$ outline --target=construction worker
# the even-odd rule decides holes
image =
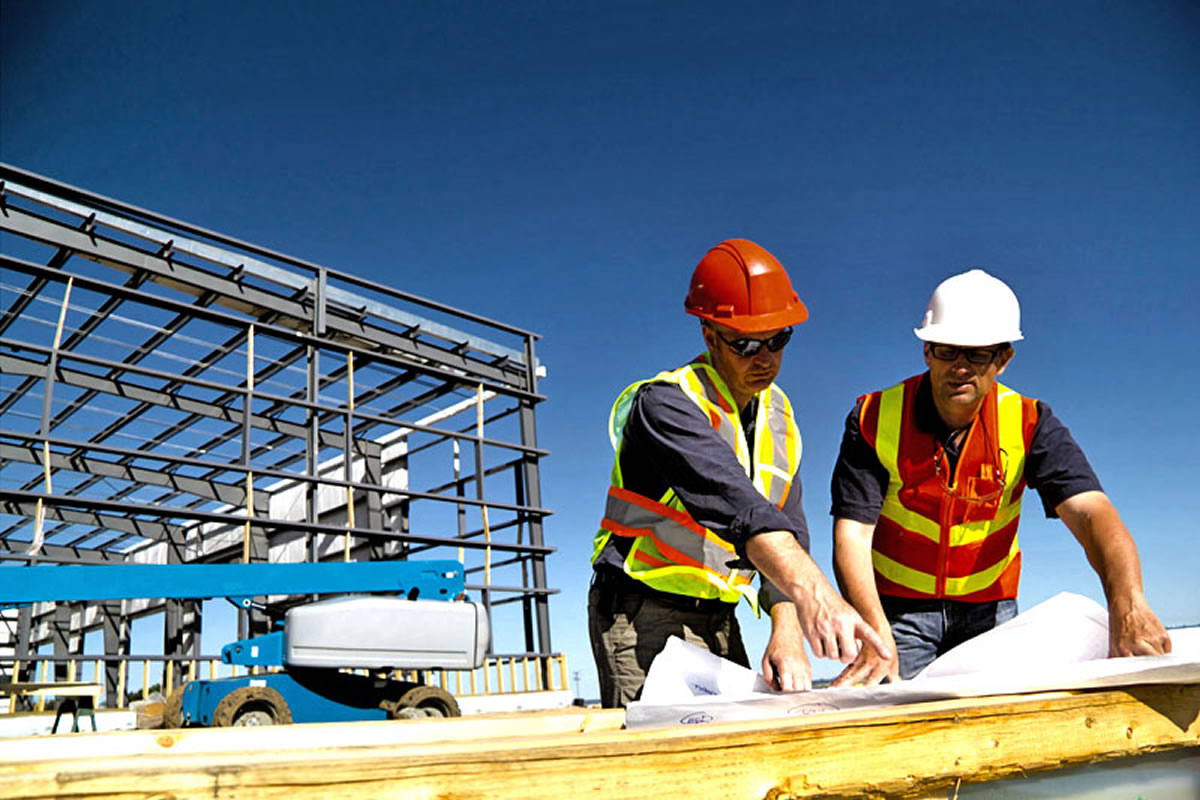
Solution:
[[[996,382],[1014,356],[1013,342],[1021,340],[1019,300],[1005,283],[977,268],[944,280],[934,291],[916,336],[922,340],[927,371],[885,390],[862,396],[849,415],[832,480],[835,573],[843,593],[883,638],[893,657],[865,648],[834,682],[835,686],[910,678],[948,649],[1015,616],[1021,560],[1017,532],[1025,485],[1036,489],[1048,517],[1060,517],[1081,544],[1104,589],[1109,609],[1110,656],[1169,653],[1171,640],[1144,597],[1137,547],[1077,443],[1049,407]]]
[[[686,312],[698,317],[707,351],[684,366],[632,384],[616,398],[608,427],[616,455],[602,526],[594,539],[593,580],[588,599],[589,629],[604,707],[621,707],[638,698],[651,662],[672,634],[744,666],[749,666],[734,610],[743,597],[758,612],[760,600],[772,619],[772,634],[762,660],[763,677],[778,689],[797,690],[811,688],[811,669],[802,642],[806,637],[815,655],[850,662],[864,639],[886,653],[882,640],[834,590],[807,553],[808,531],[801,503],[800,463],[801,440],[787,396],[774,383],[793,327],[809,316],[782,266],[769,252],[753,242],[734,238],[712,248],[696,266],[685,303]],[[760,593],[750,586],[756,568],[767,578]]]

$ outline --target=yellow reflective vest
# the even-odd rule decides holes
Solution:
[[[732,449],[757,490],[771,502],[782,509],[801,461],[802,442],[787,395],[774,383],[758,395],[754,441],[748,443],[731,392],[704,354],[685,366],[630,385],[618,397],[610,413],[609,434],[616,454],[603,522],[594,540],[593,563],[613,534],[632,540],[623,565],[626,574],[657,590],[704,599],[718,598],[732,604],[744,596],[758,614],[758,595],[750,586],[755,571],[730,566],[739,559],[732,544],[695,521],[671,488],[658,499],[647,498],[623,487],[620,463],[624,427],[638,388],[649,382],[674,383],[699,407],[715,430]]]

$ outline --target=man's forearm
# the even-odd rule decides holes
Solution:
[[[773,605],[769,613],[772,625],[772,636],[793,636],[802,637],[802,631],[795,605],[792,601],[782,601]]]
[[[871,557],[871,545],[875,526],[843,518],[836,518],[834,524],[834,571],[840,591],[870,625],[877,630],[882,630],[886,620],[875,582],[874,570]]]
[[[1112,504],[1102,492],[1094,491],[1080,494],[1061,503],[1056,510],[1083,547],[1089,561],[1102,583],[1108,605],[1109,617],[1110,656],[1151,655],[1171,652],[1171,641],[1169,635],[1147,603],[1143,590],[1140,563],[1134,541]]]
[[[811,557],[795,540],[792,534],[786,531],[773,531],[759,534],[750,538],[746,546],[746,553],[756,569],[769,579],[774,585],[794,602],[801,603],[815,593],[820,583],[825,582],[825,578]]]
[[[1110,604],[1143,594],[1141,569],[1136,544],[1116,509],[1104,494],[1099,492],[1087,492],[1064,501],[1056,510],[1083,548],[1087,558],[1100,580],[1107,600]]]
[[[811,558],[787,531],[772,531],[755,535],[747,542],[746,553],[757,569],[793,601],[802,628],[815,656],[849,662],[858,654],[860,642],[865,642],[883,653],[891,652],[878,634],[834,589]]]

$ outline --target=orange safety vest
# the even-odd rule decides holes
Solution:
[[[916,375],[891,388],[863,397],[859,417],[861,433],[890,475],[887,491],[873,538],[872,557],[877,587],[881,594],[911,598],[944,598],[976,602],[1016,598],[1021,562],[1017,535],[1023,491],[1025,458],[1037,420],[1036,402],[996,383],[965,435],[953,476],[949,475],[948,460],[936,437],[917,428],[914,404],[923,375]]]
[[[802,443],[787,396],[774,384],[759,393],[754,442],[747,442],[735,404],[725,383],[703,355],[685,366],[630,385],[618,396],[610,415],[610,436],[616,455],[602,526],[594,538],[593,564],[612,534],[632,540],[624,564],[624,573],[655,589],[703,599],[719,598],[732,604],[744,597],[758,614],[757,592],[750,587],[755,571],[730,567],[738,558],[733,545],[694,520],[670,487],[657,501],[624,489],[620,466],[622,438],[627,417],[638,389],[648,382],[673,382],[702,410],[722,439],[729,445],[761,494],[780,508],[785,503],[800,463]]]

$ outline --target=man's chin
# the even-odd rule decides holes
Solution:
[[[960,392],[948,395],[946,398],[947,403],[956,406],[969,406],[973,404],[977,401],[979,396],[977,392],[971,391]]]
[[[750,380],[746,382],[747,386],[756,394],[764,390],[770,386],[775,378],[771,377],[765,377],[765,378]]]

